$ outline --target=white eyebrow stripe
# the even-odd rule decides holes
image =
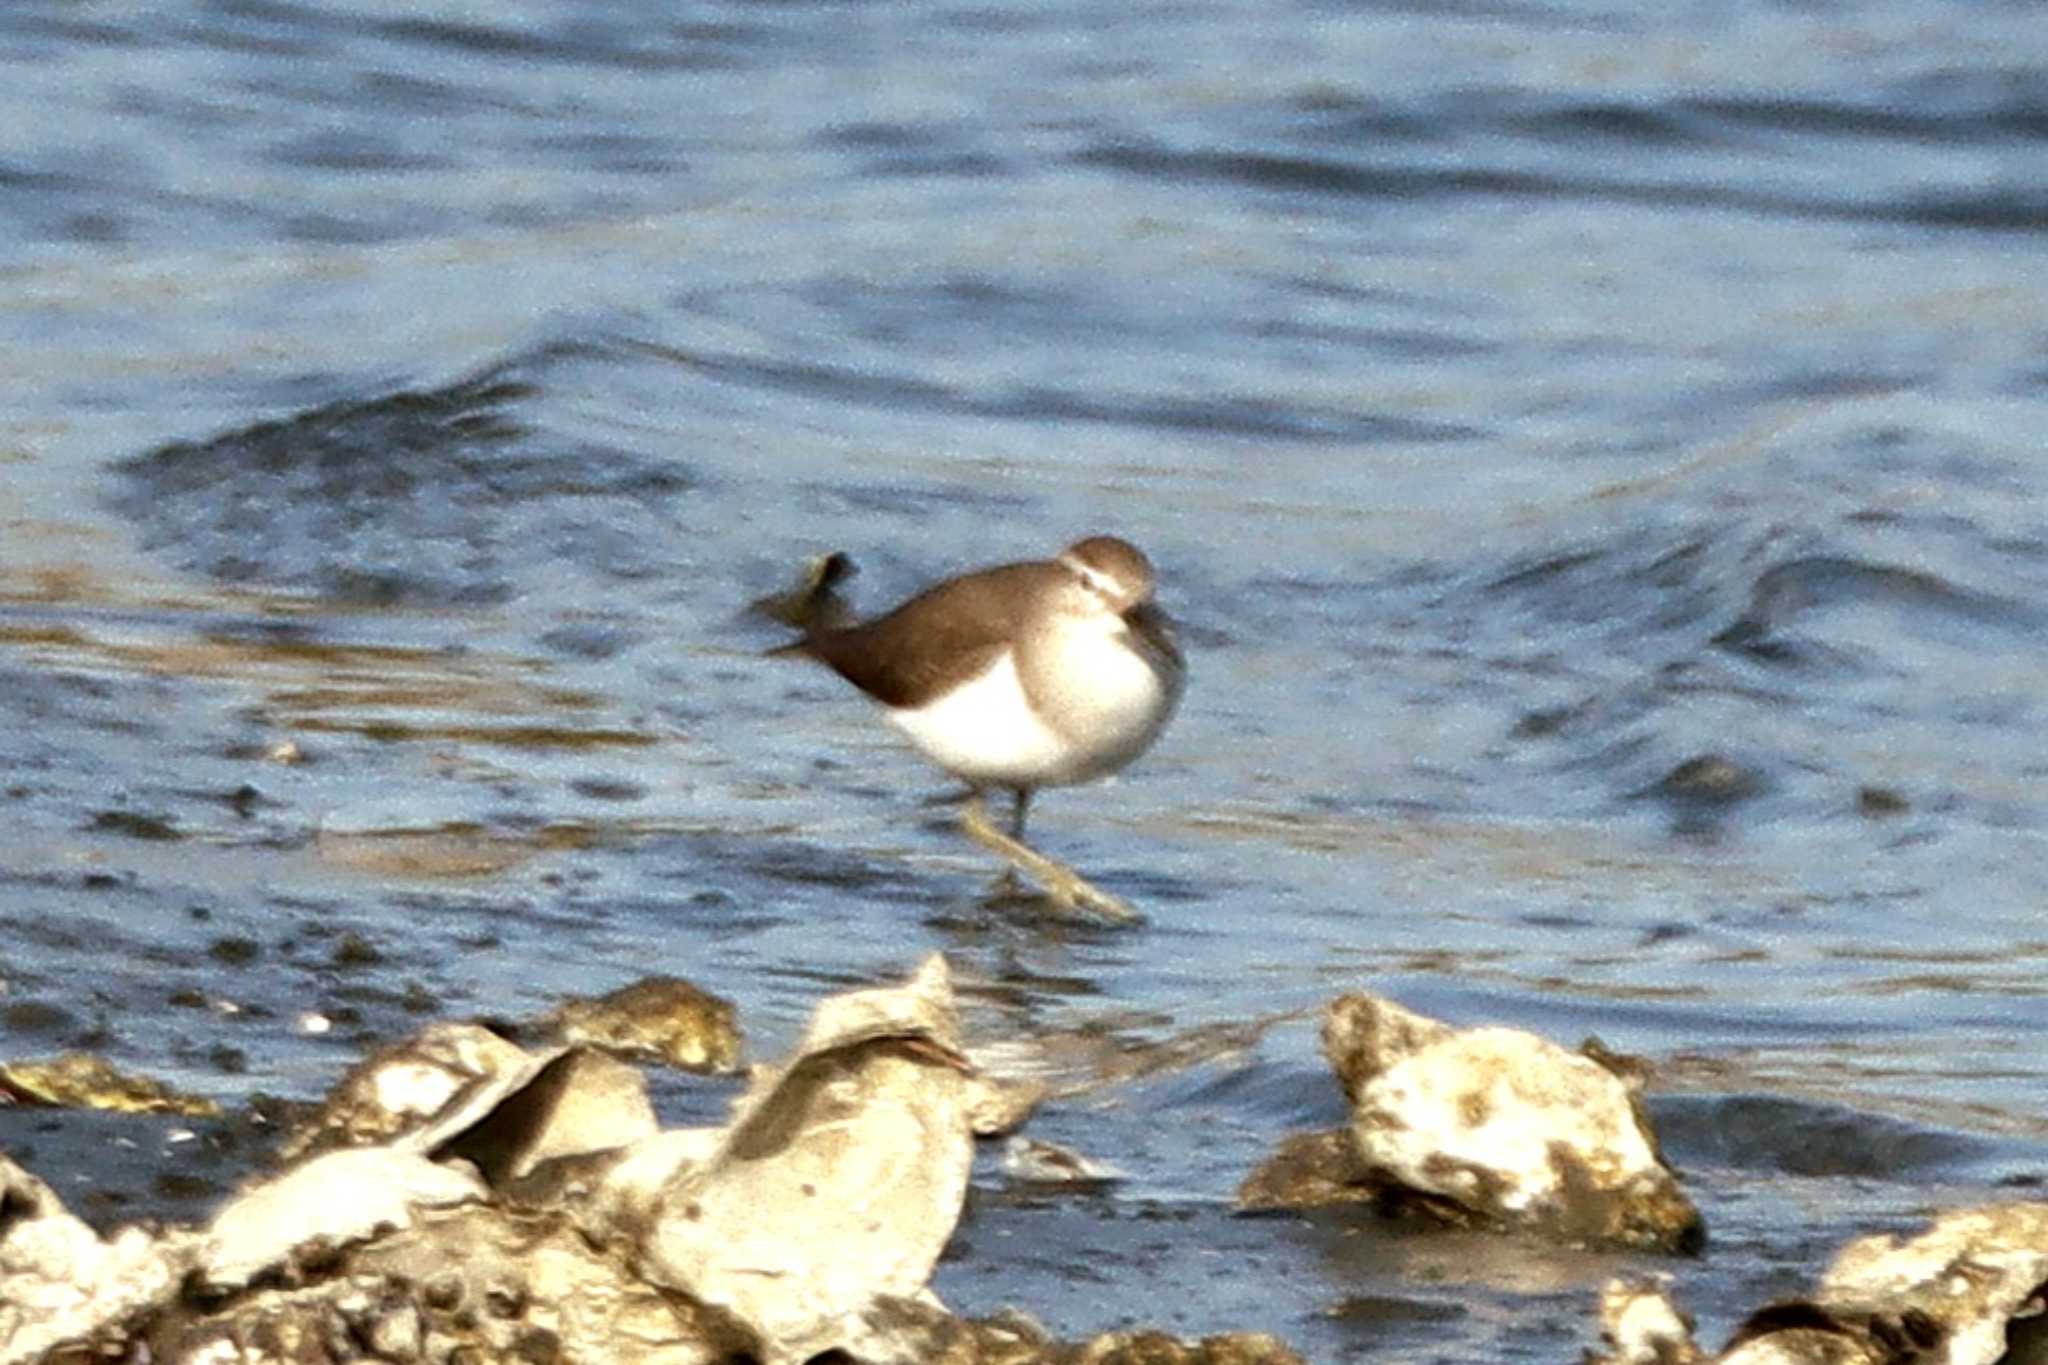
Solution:
[[[1121,585],[1114,579],[1070,554],[1062,554],[1057,562],[1077,575],[1090,589],[1106,597],[1117,596],[1121,591]]]

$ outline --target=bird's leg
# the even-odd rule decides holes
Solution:
[[[1029,847],[1021,838],[1023,810],[1026,800],[1022,791],[1013,823],[1019,834],[1005,834],[990,821],[982,791],[974,789],[963,809],[962,824],[966,834],[1008,861],[1013,868],[1039,881],[1051,899],[1066,908],[1092,911],[1117,922],[1138,922],[1143,917],[1120,898],[1096,888],[1073,869]]]
[[[1019,786],[1011,788],[1014,799],[1009,836],[1019,844],[1023,842],[1025,819],[1032,792],[1029,787]],[[1023,894],[1023,884],[1017,866],[1007,863],[992,886],[992,897],[996,899],[1018,897]]]

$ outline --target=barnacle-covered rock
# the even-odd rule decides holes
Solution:
[[[132,1225],[104,1239],[69,1211],[46,1183],[0,1154],[0,1365],[39,1360],[59,1346],[89,1347],[100,1340],[117,1340],[125,1326],[173,1298],[198,1255],[198,1239],[185,1231],[160,1234]]]
[[[741,1043],[733,1004],[675,976],[653,976],[596,998],[567,1000],[548,1015],[540,1024],[568,1043],[581,1043],[629,1056],[651,1058],[690,1072],[730,1073],[738,1064]]]
[[[349,1071],[310,1119],[295,1129],[280,1146],[279,1156],[288,1162],[316,1152],[383,1142],[416,1128],[444,1110],[458,1093],[486,1079],[520,1071],[533,1059],[524,1049],[477,1024],[438,1021],[412,1037],[377,1051]]]
[[[59,1107],[210,1118],[220,1115],[219,1105],[205,1097],[184,1094],[152,1078],[122,1072],[104,1059],[88,1053],[73,1052],[45,1061],[26,1061],[0,1065],[0,1099]]]
[[[803,1041],[788,1064],[759,1078],[709,1155],[677,1172],[646,1209],[646,1224],[637,1230],[640,1260],[651,1278],[730,1314],[755,1332],[766,1362],[801,1362],[837,1347],[862,1360],[882,1358],[865,1348],[864,1316],[879,1299],[920,1297],[961,1212],[972,1158],[969,1091],[946,963],[935,955],[902,987],[845,993],[820,1002]]]
[[[1704,1237],[1700,1216],[1663,1160],[1640,1100],[1643,1069],[1592,1044],[1576,1053],[1526,1031],[1498,1026],[1459,1030],[1362,992],[1338,998],[1325,1009],[1324,1049],[1352,1105],[1348,1150],[1339,1139],[1297,1139],[1247,1180],[1239,1199],[1248,1209],[1340,1203],[1348,1196],[1387,1211],[1420,1211],[1453,1223],[1522,1227],[1570,1241],[1675,1250],[1694,1250]]]

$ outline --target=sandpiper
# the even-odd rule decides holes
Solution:
[[[887,718],[931,761],[970,787],[962,825],[970,835],[1043,884],[1055,901],[1122,919],[1138,918],[1129,905],[1023,843],[1026,812],[1036,789],[1098,780],[1126,766],[1151,746],[1168,722],[1183,691],[1185,667],[1166,615],[1153,603],[1156,575],[1145,554],[1116,536],[1092,536],[1070,545],[1055,559],[999,565],[942,581],[873,621],[855,625],[811,624],[803,639],[774,653],[807,656],[825,663],[881,705]],[[991,824],[983,799],[990,788],[1008,788],[1016,800],[1008,834]],[[834,556],[818,580],[827,587],[848,571],[844,558]]]

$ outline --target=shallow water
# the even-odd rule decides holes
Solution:
[[[1503,1020],[1645,1054],[1660,1066],[1655,1112],[1713,1238],[1677,1275],[1709,1338],[1760,1298],[1795,1287],[1844,1235],[2038,1182],[2044,1169],[2042,923],[2048,336],[2048,43],[2031,8],[1460,6],[691,6],[102,2],[0,12],[1,332],[13,369],[0,417],[0,737],[9,848],[0,876],[0,1056],[85,1046],[223,1101],[319,1094],[368,1041],[446,1013],[518,1017],[659,969],[735,999],[757,1057],[789,1043],[815,997],[945,950],[968,985],[975,1032],[1074,1087],[1034,1128],[1129,1172],[1105,1198],[1013,1198],[991,1163],[938,1289],[963,1310],[1017,1302],[1076,1334],[1134,1320],[1277,1330],[1315,1359],[1559,1359],[1589,1341],[1593,1290],[1623,1259],[1226,1213],[1234,1185],[1282,1133],[1338,1119],[1311,1016],[1332,993],[1365,986],[1455,1021]],[[832,678],[759,657],[777,632],[744,609],[825,548],[852,552],[868,607],[969,564],[1040,555],[1094,529],[1129,535],[1157,560],[1194,669],[1185,708],[1158,749],[1112,784],[1043,796],[1035,836],[1150,912],[1142,930],[1096,931],[985,903],[986,859],[952,832],[939,781]],[[721,1092],[677,1088],[670,1109],[715,1112]]]

